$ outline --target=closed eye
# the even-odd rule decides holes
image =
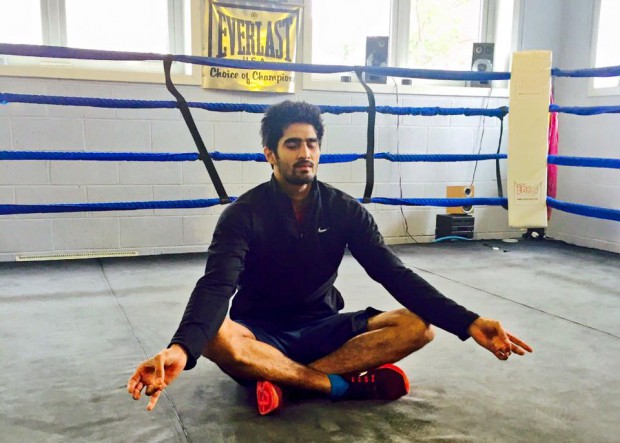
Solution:
[[[284,141],[283,145],[288,149],[294,150],[300,148],[304,140],[298,138],[292,138]],[[309,149],[316,149],[319,145],[317,138],[309,138],[305,140],[305,142]]]

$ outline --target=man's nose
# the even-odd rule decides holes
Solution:
[[[307,143],[306,142],[302,142],[299,152],[299,156],[300,158],[304,158],[306,159],[311,157],[311,151]]]

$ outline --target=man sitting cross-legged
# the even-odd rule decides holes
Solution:
[[[394,363],[425,346],[434,338],[431,324],[451,332],[463,340],[471,337],[501,360],[506,360],[513,352],[522,355],[532,350],[528,345],[505,331],[498,321],[480,317],[444,296],[410,269],[386,246],[370,213],[354,199],[316,178],[324,129],[319,108],[306,103],[286,101],[269,108],[262,121],[261,131],[265,155],[274,170],[271,180],[245,193],[224,210],[217,224],[209,250],[205,273],[197,282],[177,331],[168,347],[140,365],[128,382],[128,391],[137,400],[143,390],[151,397],[147,409],[152,410],[163,390],[184,370],[192,369],[201,355],[211,360],[238,382],[256,384],[258,411],[264,415],[278,410],[282,404],[282,389],[287,387],[324,393],[334,399],[372,399],[395,400],[409,392],[408,378]],[[347,248],[368,274],[386,288],[404,308],[383,313],[371,307],[357,312],[341,313],[345,302],[334,285],[339,265]],[[228,316],[228,305],[234,295]]]

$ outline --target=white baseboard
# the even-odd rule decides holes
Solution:
[[[578,236],[573,234],[561,233],[550,231],[546,232],[550,238],[563,241],[570,244],[602,250],[611,252],[620,253],[620,243],[616,243],[608,241]]]

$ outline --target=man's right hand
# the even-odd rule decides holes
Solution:
[[[152,410],[155,406],[159,397],[163,391],[183,370],[187,362],[187,355],[184,349],[180,345],[174,344],[169,348],[163,350],[152,358],[142,362],[128,382],[127,389],[135,400],[139,400],[142,390],[146,388],[145,394],[151,397],[146,410]]]

